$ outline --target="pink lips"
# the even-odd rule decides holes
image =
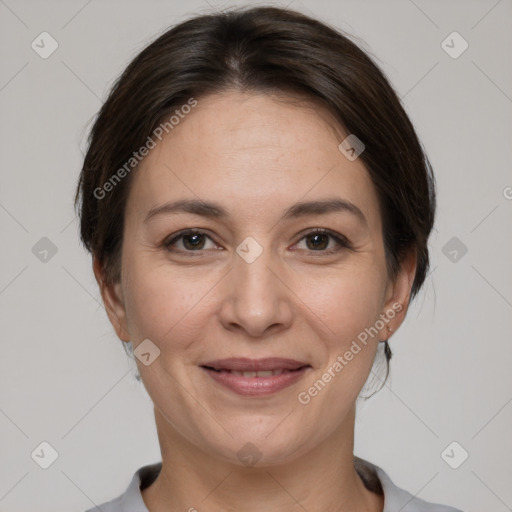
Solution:
[[[247,358],[229,358],[204,363],[201,366],[212,379],[239,394],[244,395],[266,395],[271,394],[291,385],[300,379],[310,366],[306,363],[290,359],[278,358],[251,359]]]

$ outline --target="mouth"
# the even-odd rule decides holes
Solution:
[[[206,366],[202,367],[214,371],[218,373],[229,373],[235,375],[241,376],[246,378],[263,377],[269,377],[275,375],[280,375],[284,373],[288,373],[293,372],[300,370],[300,368],[293,370],[283,369],[281,368],[273,370],[251,371],[241,371],[225,369],[217,369]]]
[[[311,365],[297,360],[278,358],[253,359],[241,358],[232,358],[208,362],[200,366],[214,381],[240,395],[269,395],[285,388],[293,384],[303,377]]]

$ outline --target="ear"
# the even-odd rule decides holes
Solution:
[[[130,337],[128,331],[126,319],[126,314],[122,289],[120,281],[107,285],[105,280],[104,271],[98,259],[94,256],[93,261],[93,269],[95,277],[99,287],[107,315],[118,336],[122,341],[126,342],[130,341]]]
[[[416,272],[417,264],[417,259],[415,250],[410,250],[404,258],[401,264],[400,269],[394,281],[388,284],[385,303],[382,312],[383,315],[389,319],[382,331],[383,340],[388,339],[400,326],[404,320],[409,306],[411,291]],[[387,330],[390,326],[391,331]]]

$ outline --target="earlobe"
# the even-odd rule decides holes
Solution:
[[[104,276],[104,272],[98,259],[94,256],[93,261],[93,269],[96,280],[98,284],[107,315],[118,336],[122,341],[126,342],[130,341],[130,337],[128,331],[126,319],[126,313],[121,283],[120,281],[111,284],[107,284]]]

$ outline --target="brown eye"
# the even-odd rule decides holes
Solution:
[[[187,250],[201,249],[204,245],[204,235],[200,234],[193,234],[189,235],[185,235],[181,237],[183,240],[183,244]]]
[[[329,236],[325,234],[321,233],[311,234],[306,236],[305,239],[311,242],[308,246],[311,250],[326,249],[329,244]]]
[[[349,248],[351,247],[347,239],[344,237],[328,230],[322,229],[317,229],[306,234],[299,242],[306,239],[306,250],[328,254],[337,252],[344,248]],[[335,242],[329,247],[331,240]]]
[[[176,252],[197,252],[202,251],[205,247],[206,241],[212,239],[203,232],[195,230],[186,230],[188,231],[183,231],[175,235],[170,239],[165,241],[163,245],[167,250],[172,251],[176,250]],[[179,246],[181,241],[181,247]]]

